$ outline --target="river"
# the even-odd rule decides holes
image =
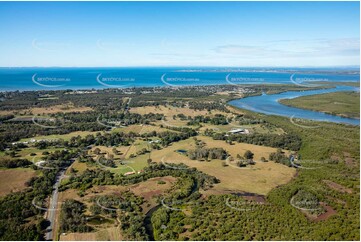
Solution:
[[[336,86],[338,87],[327,89],[314,90],[308,91],[290,91],[271,95],[263,94],[259,96],[254,96],[241,99],[233,100],[229,102],[230,105],[244,109],[256,112],[271,115],[277,115],[281,116],[314,120],[319,121],[333,122],[338,123],[342,123],[354,125],[360,125],[360,119],[346,118],[321,112],[291,107],[282,104],[278,102],[281,99],[289,99],[303,96],[327,93],[345,91],[355,91],[359,92],[361,90],[357,87],[345,86]]]

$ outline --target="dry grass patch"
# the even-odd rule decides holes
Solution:
[[[22,142],[29,141],[33,139],[38,140],[56,140],[58,139],[69,140],[73,137],[75,137],[79,136],[84,137],[88,135],[94,135],[99,132],[81,131],[77,131],[66,134],[58,135],[53,135],[37,136],[30,138],[24,138],[19,141]]]
[[[86,233],[71,233],[63,235],[60,235],[60,241],[120,241],[123,239],[122,238],[119,227],[112,227],[110,228],[102,229],[98,231],[94,232]]]
[[[7,111],[9,110],[4,110],[0,111],[0,115],[6,115],[10,114],[21,115],[31,114],[36,115],[41,115],[52,114],[62,112],[62,113],[77,112],[84,112],[93,110],[92,108],[86,107],[76,107],[71,103],[67,103],[69,104],[64,104],[56,105],[48,107],[38,107],[26,109],[17,110],[13,110]]]
[[[131,108],[130,112],[135,113],[141,114],[156,113],[163,114],[167,117],[173,117],[173,115],[182,114],[186,116],[190,116],[192,117],[200,115],[205,115],[203,116],[210,115],[221,114],[226,115],[226,113],[216,110],[211,111],[203,110],[198,110],[190,109],[186,107],[181,108],[177,107],[167,106],[157,106],[159,107],[151,106],[147,106],[143,107],[139,107]]]
[[[195,167],[201,171],[218,178],[221,182],[205,193],[223,193],[229,191],[249,192],[264,195],[277,186],[285,184],[291,180],[295,174],[296,170],[283,165],[272,162],[263,162],[259,161],[262,156],[268,158],[269,154],[277,149],[268,147],[254,145],[241,143],[230,145],[222,141],[213,140],[208,137],[196,137],[200,140],[206,141],[207,147],[213,147],[222,148],[228,151],[234,157],[238,154],[243,155],[246,150],[250,150],[255,154],[254,159],[257,164],[243,168],[232,166],[222,167],[222,160],[213,160],[209,162],[202,162],[194,160],[190,160],[187,156],[180,154],[174,151],[181,149],[184,150],[195,149],[195,142],[191,139],[181,141],[161,150],[156,150],[151,153],[151,157],[153,161],[160,162],[162,161],[170,163],[183,163],[191,167]]]
[[[77,161],[73,162],[70,168],[73,168],[77,173],[81,173],[85,171],[87,169],[95,169],[95,167],[88,166],[87,164],[82,162]],[[70,175],[70,169],[67,169],[66,174],[66,175]]]
[[[8,169],[0,170],[0,196],[4,196],[10,193],[15,192],[21,191],[27,187],[25,184],[27,181],[36,176],[36,172],[34,170],[28,169],[20,168],[18,169]]]
[[[75,112],[82,112],[91,111],[92,109],[93,108],[85,107],[75,107],[73,104],[69,103],[67,104],[55,105],[53,106],[41,108],[31,108],[30,110],[34,115],[37,114],[51,114],[60,112],[64,113]]]
[[[141,134],[148,133],[153,132],[151,131],[162,132],[167,131],[167,129],[159,127],[160,126],[146,125],[129,125],[129,126],[122,128],[116,128],[111,131],[114,132],[124,132],[126,133],[133,132]]]

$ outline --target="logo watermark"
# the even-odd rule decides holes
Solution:
[[[189,83],[193,84],[201,81],[199,78],[187,77],[166,77],[167,73],[166,73],[162,75],[160,79],[165,85],[172,87],[189,86],[191,85],[178,84],[181,83]]]
[[[320,128],[321,126],[315,124],[315,122],[311,120],[306,119],[296,118],[295,115],[292,115],[289,120],[290,120],[291,123],[296,126],[307,129],[311,129]],[[325,121],[327,121],[326,119]]]
[[[290,200],[290,205],[300,210],[305,211],[313,212],[317,211],[321,211],[324,209],[321,207],[321,203],[318,200],[316,196],[312,193],[304,190],[299,190]],[[320,191],[316,192],[319,193],[319,192]],[[317,191],[312,191],[315,192]]]
[[[36,115],[32,117],[32,122],[36,125],[46,129],[53,129],[58,128],[64,125],[65,124],[65,120],[61,118],[41,116],[36,116]]]
[[[56,164],[57,161],[53,160],[44,160],[36,161],[34,156],[34,159],[33,157],[32,161],[35,165],[36,166],[41,169],[53,170],[59,168],[57,167],[48,166],[46,165],[52,164]]]
[[[322,78],[317,78],[309,77],[311,78],[305,77],[294,77],[299,73],[293,73],[290,77],[290,81],[293,83],[298,86],[305,87],[318,87],[322,85],[313,84],[310,82],[316,82],[316,81],[320,82],[324,81],[322,82],[328,81],[328,79]]]
[[[119,165],[115,164],[114,160],[110,159],[106,159],[106,158],[101,156],[97,159],[96,160],[96,164],[100,166],[101,169],[106,170],[121,170],[130,169],[132,173],[136,174],[136,170],[132,167],[128,165]],[[122,160],[121,162],[123,162]]]
[[[181,165],[183,164],[181,161],[181,164],[177,166],[174,165],[174,164],[167,162],[164,161],[165,157],[164,155],[161,159],[161,163],[166,167],[170,169],[179,170],[190,170],[190,167],[186,166]]]
[[[32,77],[32,81],[33,83],[42,87],[51,88],[56,88],[66,86],[71,80],[71,78],[65,77],[56,77],[52,76],[38,77],[38,75],[36,72]]]
[[[96,121],[100,125],[111,129],[118,128],[123,128],[127,127],[123,125],[122,126],[123,120],[111,119],[107,119],[103,118],[101,114],[99,114]]]
[[[37,39],[33,39],[31,44],[34,49],[41,51],[56,51],[65,50],[63,49],[69,48],[70,44],[68,43],[52,41],[40,41]]]
[[[258,207],[256,206],[263,206],[268,205],[267,203],[263,202],[251,201],[238,198],[236,199],[232,199],[228,197],[225,201],[225,205],[234,210],[244,212],[249,212],[254,210]]]
[[[226,82],[231,85],[240,86],[238,85],[253,84],[264,84],[265,80],[264,78],[248,77],[231,77],[232,74],[235,74],[233,73],[229,73],[225,78]]]
[[[100,207],[101,209],[115,212],[118,211],[126,210],[126,208],[134,204],[136,204],[135,203],[128,201],[124,201],[124,199],[119,198],[118,202],[111,198],[111,200],[107,200],[107,199],[103,197],[99,197],[96,201],[96,205]]]
[[[294,159],[290,159],[290,162],[293,167],[301,169],[308,169],[310,170],[315,169],[319,169],[323,168],[321,165],[335,164],[339,162],[330,159],[324,160],[299,160],[295,161]],[[310,165],[316,164],[317,165],[316,167],[308,166],[303,166],[307,164]]]
[[[136,80],[135,78],[131,77],[112,76],[105,76],[104,78],[102,73],[101,73],[97,75],[96,80],[98,83],[106,87],[111,88],[124,88],[132,86]]]
[[[163,116],[161,120],[162,124],[164,124],[164,125],[169,127],[184,128],[188,128],[190,127],[179,125],[170,124],[166,119],[166,116]]]
[[[201,203],[194,201],[186,201],[178,200],[167,202],[166,202],[164,197],[161,201],[162,206],[166,208],[167,209],[175,211],[182,211],[186,209],[182,208],[183,207],[194,206],[198,205]]]
[[[35,197],[32,201],[32,205],[36,208],[43,211],[57,211],[61,209],[57,208],[62,206],[65,202],[60,202],[52,203],[50,200],[50,205],[45,201],[37,201],[37,200]]]

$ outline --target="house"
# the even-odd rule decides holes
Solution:
[[[151,144],[154,143],[159,143],[161,141],[159,140],[152,140],[148,142]]]
[[[123,175],[126,176],[135,174],[135,172],[127,172]]]
[[[247,129],[239,128],[237,129],[233,129],[229,131],[228,132],[228,133],[235,134],[249,134],[249,130]]]

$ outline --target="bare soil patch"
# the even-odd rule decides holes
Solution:
[[[327,184],[331,189],[338,191],[342,193],[347,193],[351,194],[352,193],[352,189],[348,188],[345,187],[339,184],[329,180],[323,180],[323,182]]]

